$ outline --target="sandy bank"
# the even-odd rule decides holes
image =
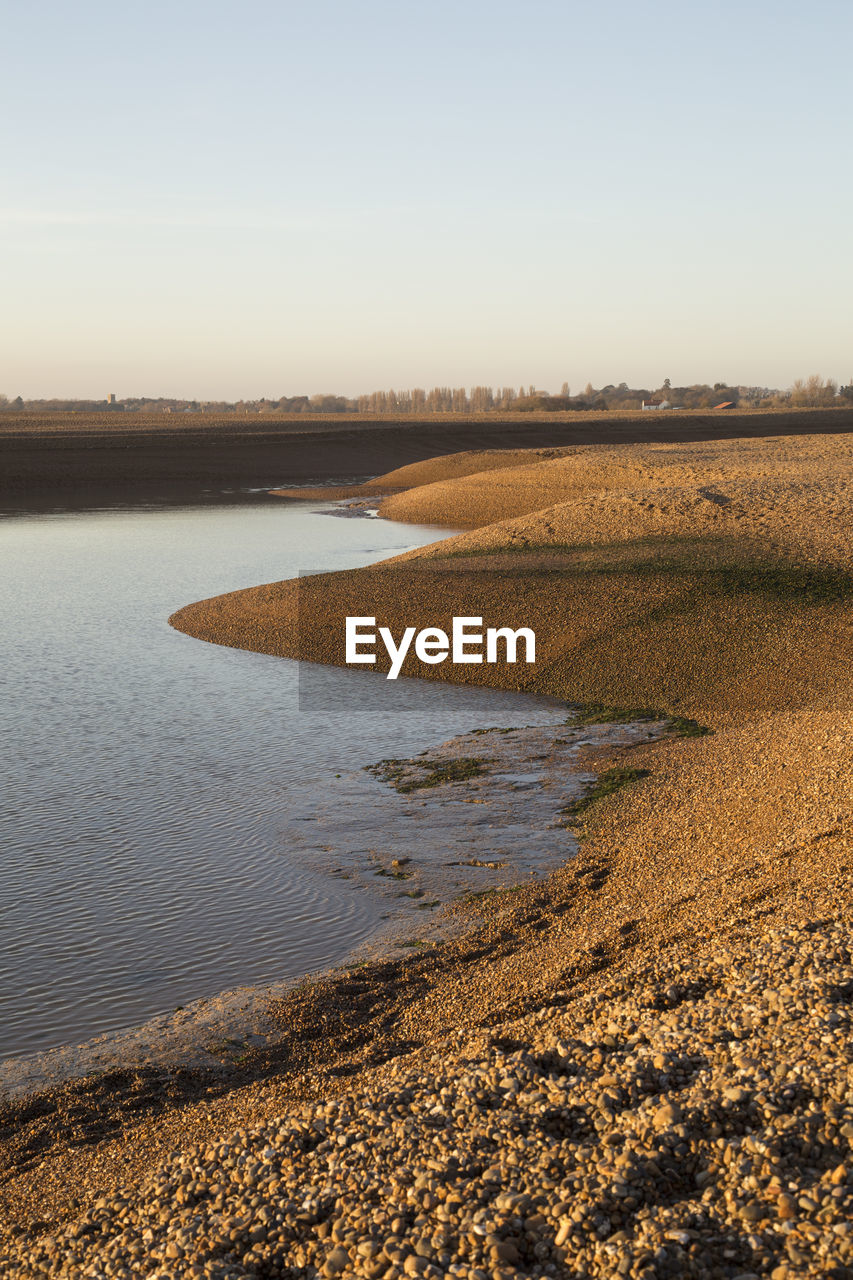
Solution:
[[[726,1277],[785,1264],[791,1277],[824,1274],[849,1262],[848,1240],[833,1231],[850,1207],[848,1042],[844,992],[849,984],[850,724],[809,716],[704,738],[649,745],[607,762],[649,771],[629,788],[587,812],[581,854],[544,884],[468,904],[463,935],[393,962],[375,962],[290,994],[277,1013],[285,1037],[275,1052],[256,1055],[257,1080],[220,1097],[177,1075],[158,1083],[139,1072],[55,1094],[32,1116],[18,1115],[7,1148],[18,1169],[2,1189],[10,1221],[34,1224],[7,1253],[64,1276],[68,1258],[125,1258],[135,1274],[155,1273],[171,1243],[221,1265],[213,1274],[259,1275],[268,1257],[324,1263],[339,1239],[317,1232],[319,1222],[344,1221],[346,1252],[371,1239],[389,1250],[448,1224],[442,1194],[425,1206],[405,1190],[439,1173],[447,1194],[494,1217],[462,1218],[463,1235],[477,1222],[504,1223],[496,1196],[532,1197],[521,1228],[507,1220],[496,1236],[514,1242],[514,1274],[532,1274],[547,1259],[609,1278],[615,1259],[657,1257],[651,1276]],[[286,1235],[250,1235],[269,1205],[288,1213],[290,1178],[321,1195],[317,1212]],[[277,1191],[247,1184],[225,1172],[229,1150],[277,1170]],[[278,1165],[277,1115],[323,1127]],[[197,1142],[189,1199],[163,1178],[151,1169],[188,1156]],[[394,1133],[394,1175],[384,1172],[382,1131]],[[372,1218],[372,1208],[393,1208],[401,1226]],[[536,1117],[565,1117],[564,1127],[528,1127]],[[436,1134],[466,1155],[456,1169]],[[451,1259],[473,1258],[450,1233]],[[146,1229],[152,1232],[140,1252],[126,1253]],[[233,1216],[246,1234],[220,1233]],[[182,1234],[194,1213],[202,1232]],[[798,750],[779,755],[780,734]],[[749,786],[749,771],[757,762],[760,786]],[[634,1199],[625,1203],[623,1169]],[[594,1223],[572,1215],[585,1206]],[[372,1275],[356,1261],[351,1274]]]
[[[481,528],[496,525],[490,535],[455,544],[477,548],[531,543],[577,545],[669,534],[692,535],[727,533],[785,542],[810,551],[828,526],[836,532],[844,558],[843,532],[849,514],[853,464],[853,445],[848,435],[808,436],[689,443],[609,446],[594,445],[562,450],[545,459],[520,453],[485,476],[474,473],[429,477],[384,501],[381,511],[387,518]]]
[[[477,530],[365,570],[257,587],[186,607],[172,618],[173,625],[206,641],[343,665],[345,616],[371,614],[390,628],[400,624],[400,601],[406,601],[406,625],[449,627],[453,614],[480,614],[486,626],[529,625],[537,632],[537,666],[426,667],[409,657],[403,673],[483,683],[554,695],[570,702],[599,702],[658,707],[716,724],[792,707],[848,705],[853,584],[849,534],[853,509],[853,448],[847,435],[673,445],[585,446],[536,461],[490,456],[490,470],[418,485],[384,501],[382,512],[394,518],[477,525]]]
[[[403,518],[456,520],[465,509],[482,528],[377,568],[260,587],[186,607],[173,620],[182,630],[214,642],[341,663],[342,616],[369,611],[399,628],[402,600],[411,625],[469,611],[505,623],[508,603],[541,629],[542,659],[534,673],[492,667],[487,678],[584,702],[660,708],[709,723],[715,733],[595,751],[581,764],[623,785],[569,818],[582,839],[578,855],[539,883],[457,904],[460,930],[437,943],[293,990],[269,1011],[283,1036],[273,1049],[251,1050],[246,1065],[255,1079],[221,1097],[200,1083],[137,1081],[104,1082],[57,1093],[38,1114],[8,1112],[6,1204],[10,1218],[31,1228],[12,1246],[25,1274],[64,1275],[107,1254],[142,1274],[202,1265],[210,1275],[259,1276],[287,1266],[352,1276],[561,1276],[675,1278],[846,1276],[853,1265],[853,1091],[850,1038],[853,715],[850,656],[853,598],[847,439],[597,449],[434,481],[388,499]],[[69,1202],[107,1194],[98,1210]],[[240,1127],[246,1131],[224,1147],[214,1140]],[[132,1189],[113,1204],[115,1185]]]
[[[470,450],[434,457],[386,472],[357,485],[343,486],[304,486],[299,488],[271,490],[272,495],[295,499],[309,497],[313,500],[336,500],[385,495],[475,474],[515,467],[524,463],[532,464],[561,456],[566,449],[554,448],[541,449],[502,449]]]

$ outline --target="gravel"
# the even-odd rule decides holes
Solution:
[[[630,993],[605,987],[568,1008],[558,1004],[475,1036],[455,1035],[415,1065],[398,1059],[357,1092],[292,1109],[290,1114],[175,1153],[130,1195],[110,1194],[51,1235],[19,1236],[7,1280],[28,1277],[407,1277],[502,1280],[517,1276],[788,1278],[853,1276],[853,1066],[850,1034],[853,982],[849,919],[807,920],[691,947],[638,971]]]

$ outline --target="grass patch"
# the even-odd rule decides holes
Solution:
[[[583,814],[595,803],[619,790],[625,786],[647,776],[650,771],[636,768],[612,768],[601,773],[592,789],[587,795],[572,802],[561,810],[568,824]]]
[[[702,724],[695,720],[678,716],[668,718],[665,731],[673,736],[685,738],[701,737],[714,733],[711,728]]]
[[[690,718],[670,715],[666,712],[650,708],[612,707],[597,703],[581,704],[566,723],[574,727],[579,727],[596,724],[621,724],[639,722],[661,722],[666,734],[679,737],[700,737],[714,732],[709,728]]]
[[[400,793],[407,794],[417,790],[470,779],[487,773],[485,766],[491,761],[485,757],[461,757],[453,760],[421,759],[413,760],[387,759],[365,767],[366,771],[392,786]],[[424,770],[423,776],[410,777],[411,770]]]
[[[223,1039],[211,1042],[204,1047],[208,1053],[218,1056],[228,1053],[234,1053],[235,1050],[245,1051],[247,1047],[246,1041],[234,1038],[223,1038]]]
[[[466,892],[463,896],[463,902],[475,902],[487,900],[500,900],[516,893],[520,892],[524,885],[520,883],[510,886],[498,887]]]
[[[636,722],[659,721],[667,718],[666,714],[647,708],[633,708],[611,707],[598,703],[580,705],[566,723],[576,727],[598,724],[618,724]]]

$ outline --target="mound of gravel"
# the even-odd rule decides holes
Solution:
[[[853,1277],[853,1056],[851,1050],[853,979],[849,921],[803,921],[737,938],[705,942],[642,971],[631,992],[605,989],[569,1009],[558,1003],[475,1039],[454,1036],[432,1057],[392,1064],[362,1092],[316,1105],[213,1144],[178,1152],[139,1189],[106,1197],[60,1232],[34,1240],[22,1236],[4,1274],[10,1280],[26,1277],[341,1277],[506,1280],[516,1276],[726,1278]]]

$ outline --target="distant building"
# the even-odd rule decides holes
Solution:
[[[672,407],[670,402],[666,400],[643,400],[641,406],[642,410],[666,410]]]
[[[726,401],[712,407],[716,410],[727,410],[732,409],[737,406],[735,406],[735,402]]]
[[[108,393],[107,398],[107,404],[113,406],[117,404],[117,398],[115,393]]]

